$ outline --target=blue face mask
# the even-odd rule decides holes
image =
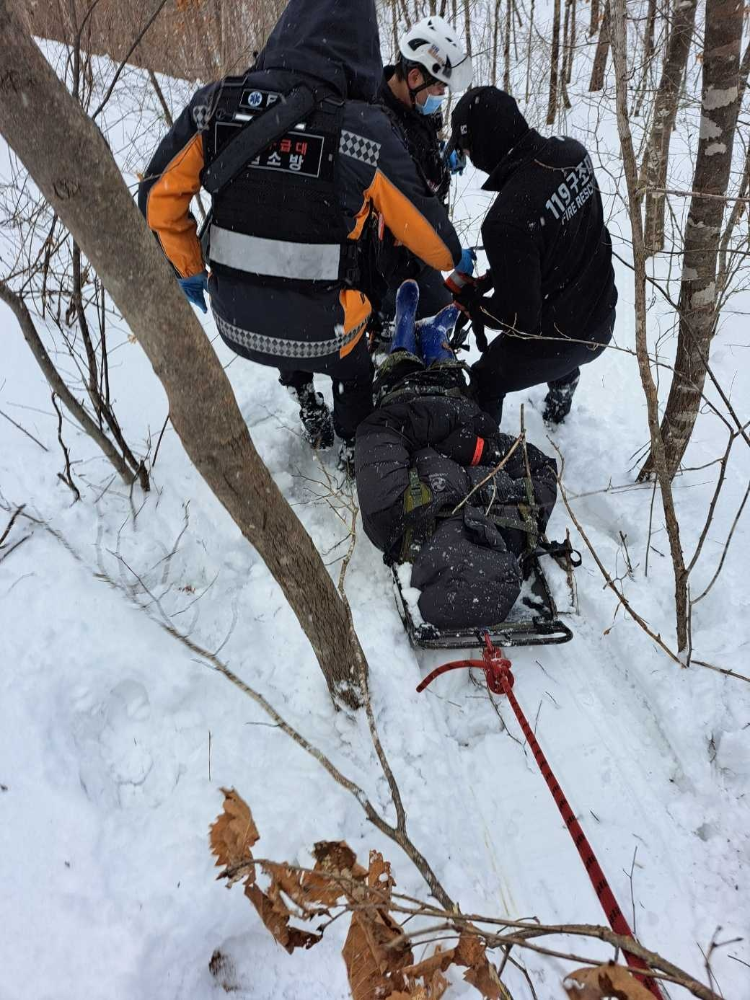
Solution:
[[[439,110],[443,103],[445,95],[440,95],[428,94],[424,103],[422,104],[416,103],[416,108],[422,115],[431,115],[435,113]]]

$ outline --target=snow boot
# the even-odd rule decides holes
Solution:
[[[348,481],[354,481],[355,477],[355,438],[343,439],[339,448],[337,467],[338,471],[344,472]]]
[[[305,431],[305,437],[313,449],[321,449],[330,448],[334,442],[334,430],[332,416],[321,394],[315,391],[312,381],[298,389],[294,387],[288,387],[291,394],[300,405],[299,415]]]
[[[402,283],[396,292],[396,306],[394,324],[394,333],[390,349],[392,353],[398,350],[404,350],[417,356],[417,347],[415,327],[415,321],[419,298],[419,287],[415,281],[410,279]]]
[[[429,365],[434,362],[455,361],[455,355],[449,344],[449,333],[455,325],[459,310],[454,304],[445,307],[434,317],[420,321],[417,325],[420,355],[425,364]]]
[[[548,424],[558,425],[562,423],[571,411],[572,399],[580,379],[580,372],[573,378],[560,383],[549,383],[549,389],[545,401],[545,407],[543,413],[543,420]]]

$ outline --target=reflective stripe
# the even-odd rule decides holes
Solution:
[[[339,279],[341,248],[339,244],[305,244],[256,237],[227,230],[214,224],[210,230],[210,258],[213,262],[254,274],[290,279],[335,281]]]
[[[292,358],[307,359],[324,357],[331,354],[339,353],[341,349],[361,335],[366,325],[367,318],[346,334],[343,330],[334,337],[326,340],[311,341],[274,337],[243,329],[223,319],[217,312],[213,311],[213,315],[220,333],[226,339],[234,342],[247,349],[276,358]]]

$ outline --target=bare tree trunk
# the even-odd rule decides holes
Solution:
[[[498,54],[499,38],[500,14],[500,8],[502,0],[495,0],[492,42],[492,85],[497,86],[497,80]]]
[[[530,95],[530,79],[532,56],[532,41],[534,33],[535,15],[535,0],[530,0],[530,14],[526,60],[525,102],[528,103]]]
[[[551,50],[549,99],[546,121],[546,125],[553,125],[556,117],[558,98],[560,39],[561,0],[554,0],[554,7]]]
[[[503,89],[508,93],[512,93],[510,69],[511,34],[513,22],[513,11],[514,5],[513,0],[507,0],[506,9],[506,17],[504,29],[504,45],[503,54],[504,60]]]
[[[607,0],[605,7],[597,44],[589,87],[589,92],[597,92],[602,90],[604,86],[607,59],[610,47],[610,2]]]
[[[599,0],[591,0],[590,21],[589,30],[588,34],[592,39],[599,29],[600,9]]]
[[[577,41],[576,35],[577,23],[577,0],[567,0],[566,9],[566,21],[568,16],[568,7],[570,10],[570,19],[567,34],[565,81],[569,84],[572,79],[572,71],[573,63]]]
[[[0,0],[0,39],[4,63],[0,81],[0,131],[30,171],[35,182],[80,245],[147,354],[166,391],[172,423],[195,466],[246,537],[254,545],[285,594],[313,648],[333,697],[355,708],[361,703],[358,675],[367,665],[348,611],[311,540],[285,500],[255,450],[227,378],[189,304],[179,292],[170,269],[142,219],[101,134],[57,78],[18,18],[13,0]]]
[[[626,0],[611,0],[614,6],[613,23],[613,59],[615,63],[617,119],[629,201],[633,243],[636,351],[640,374],[646,398],[649,429],[655,461],[655,469],[660,489],[675,578],[676,631],[679,651],[689,658],[689,629],[688,574],[685,565],[663,440],[659,423],[657,389],[653,379],[648,351],[647,332],[646,265],[641,200],[641,195],[638,188],[638,172],[628,114],[627,95],[628,76],[627,61]]]
[[[712,338],[716,328],[717,280],[717,262],[720,236],[730,175],[736,125],[742,99],[739,86],[740,52],[743,23],[743,8],[733,0],[707,0],[703,73],[701,125],[690,207],[685,231],[682,279],[678,307],[680,320],[677,353],[672,383],[662,424],[668,470],[671,478],[678,471],[698,414]],[[654,466],[653,450],[640,474],[646,476]]]
[[[469,55],[473,55],[472,42],[471,19],[471,13],[470,0],[464,0],[464,19],[465,41],[466,51]]]
[[[647,254],[652,254],[661,251],[664,246],[664,220],[665,202],[663,193],[652,190],[666,188],[670,142],[676,119],[681,85],[685,73],[693,35],[698,0],[675,0],[672,12],[672,24],[664,60],[661,79],[654,106],[651,130],[641,171],[641,185],[647,188],[645,234]]]
[[[718,311],[722,306],[729,281],[729,267],[727,255],[731,256],[729,249],[729,244],[740,220],[748,209],[748,205],[742,199],[746,198],[750,189],[750,144],[745,150],[745,163],[738,193],[738,200],[735,201],[720,242],[717,281],[717,307],[715,321],[718,322]],[[747,46],[740,66],[739,77],[739,84],[740,102],[742,102],[742,96],[747,88],[750,75],[750,41]]]
[[[648,0],[647,18],[644,47],[644,61],[647,65],[655,53],[655,34],[656,20],[657,4],[656,0]]]

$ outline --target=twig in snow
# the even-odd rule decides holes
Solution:
[[[4,411],[0,410],[0,416],[2,416],[14,426],[33,441],[46,452],[50,451],[46,446],[26,429],[7,415]]]
[[[564,457],[554,441],[548,437],[548,439],[560,458],[561,466],[558,475],[558,483],[564,503],[570,517],[601,572],[607,585],[613,592],[633,619],[649,636],[673,661],[682,666],[682,661],[664,642],[661,637],[652,631],[646,622],[632,607],[613,581],[573,511],[568,500],[567,493],[563,482],[564,464]]]
[[[58,440],[62,450],[65,462],[65,469],[64,473],[57,473],[57,477],[73,492],[76,501],[80,501],[81,497],[80,493],[72,478],[72,474],[70,462],[70,457],[68,449],[64,442],[62,435],[62,414],[57,404],[57,397],[54,390],[51,395],[52,404],[57,414],[58,420]]]

